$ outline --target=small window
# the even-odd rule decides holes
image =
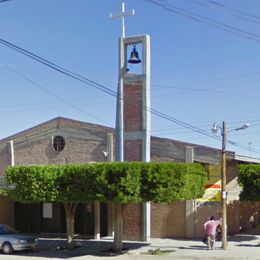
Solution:
[[[53,138],[53,142],[52,145],[54,150],[58,152],[63,150],[65,146],[65,141],[63,137],[61,136],[56,136]]]

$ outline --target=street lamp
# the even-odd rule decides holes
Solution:
[[[226,124],[224,120],[221,127],[215,124],[214,122],[212,129],[212,133],[217,133],[218,129],[222,130],[221,131],[222,141],[222,146],[221,155],[222,153],[221,160],[221,195],[222,215],[222,247],[225,251],[227,248],[227,202],[226,181],[226,145],[227,135]],[[229,131],[227,132],[243,130],[249,127],[251,125],[247,124],[245,124],[240,127]]]

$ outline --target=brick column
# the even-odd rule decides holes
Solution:
[[[139,78],[135,75],[128,75],[125,77],[124,86],[124,157],[125,161],[142,161],[142,78]]]
[[[123,155],[124,161],[139,161],[150,162],[150,37],[147,35],[125,38],[121,39],[120,44],[120,66],[121,70],[119,82],[122,84],[123,101],[120,107],[123,111],[123,122],[119,125],[123,127]],[[144,204],[132,205],[128,205],[125,210],[124,227],[125,238],[130,239],[148,241],[150,237],[150,203],[142,203]],[[131,46],[137,44],[142,44],[142,71],[140,74],[134,73],[130,73],[127,69],[127,45]]]
[[[124,80],[124,87],[123,85],[124,93],[124,161],[142,161],[142,89],[143,85],[142,82],[142,78],[136,75],[132,74],[127,74]],[[131,204],[127,206],[125,210],[124,225],[124,231],[126,239],[135,240],[142,240],[143,220],[143,212],[142,205]]]

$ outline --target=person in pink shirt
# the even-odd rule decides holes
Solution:
[[[212,251],[215,247],[215,237],[217,228],[221,223],[221,219],[217,220],[215,220],[214,216],[211,216],[209,220],[204,223],[204,227],[207,239],[207,245],[209,250],[211,249]]]

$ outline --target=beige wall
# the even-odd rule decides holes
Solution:
[[[201,204],[197,206],[197,210],[195,214],[196,215],[195,226],[195,238],[199,238],[203,237],[205,232],[204,231],[203,225],[211,216],[215,216],[216,218],[220,218],[221,216],[220,214],[221,206],[220,202],[210,202],[212,203],[207,203]]]
[[[159,237],[163,238],[167,237],[171,238],[186,238],[186,218],[185,213],[186,211],[185,206],[185,202],[180,202],[174,203],[168,205],[152,204],[151,233],[151,237]],[[247,202],[233,201],[232,203],[228,203],[227,208],[227,227],[228,235],[231,235],[257,227],[260,223],[260,202]],[[208,220],[210,216],[214,216],[217,218],[221,217],[221,202],[210,202],[212,203],[197,204],[195,215],[194,228],[195,230],[193,238],[202,238],[204,235],[204,231],[203,224]]]
[[[239,227],[242,231],[249,230],[258,226],[259,228],[260,222],[260,201],[256,201],[258,202],[241,202],[240,205],[240,210],[239,219],[240,227]]]
[[[185,202],[175,202],[177,203],[172,203],[168,205],[156,204],[152,203],[151,208],[152,212],[151,219],[151,237],[157,237],[166,238],[164,237],[184,238],[186,235],[186,217]]]

